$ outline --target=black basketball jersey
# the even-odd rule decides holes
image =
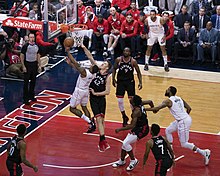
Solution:
[[[146,112],[145,111],[143,106],[140,107],[140,108],[142,112],[141,116],[137,118],[137,121],[135,127],[131,130],[133,131],[137,128],[142,127],[146,125],[148,125],[148,121]]]
[[[152,138],[153,142],[153,147],[151,149],[155,158],[157,161],[161,159],[170,158],[171,158],[169,152],[167,148],[167,144],[163,137],[161,136],[156,137]]]
[[[95,77],[90,84],[90,88],[94,89],[95,92],[100,92],[105,91],[106,87],[106,80],[109,75],[108,73],[103,75],[99,72],[98,72]]]
[[[134,69],[132,63],[132,59],[134,58],[130,57],[130,60],[127,62],[124,61],[124,57],[122,56],[121,55],[120,61],[118,65],[118,69],[117,80],[120,80],[118,81],[123,80],[121,81],[130,80],[134,80],[134,73],[133,75]]]
[[[14,136],[12,139],[9,149],[9,152],[8,159],[18,164],[22,163],[21,162],[20,149],[17,148],[19,140],[20,141],[24,139],[20,138],[16,137],[18,136]]]

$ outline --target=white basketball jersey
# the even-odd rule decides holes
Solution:
[[[76,87],[74,88],[76,88],[87,91],[88,89],[89,91],[89,86],[91,82],[95,76],[95,74],[92,74],[88,69],[84,69],[86,70],[86,77],[82,78],[80,74],[77,80]]]
[[[174,116],[175,119],[179,121],[180,120],[184,119],[190,115],[186,112],[186,110],[185,109],[183,100],[180,97],[176,96],[172,96],[169,98],[172,102],[172,104],[171,108],[168,109],[170,109],[170,113]]]
[[[154,23],[151,19],[150,16],[147,18],[149,30],[149,33],[158,34],[164,35],[164,28],[160,23],[160,21],[161,17],[159,16],[156,17],[156,21]]]

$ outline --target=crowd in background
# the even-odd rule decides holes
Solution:
[[[88,47],[94,56],[100,50],[104,57],[110,57],[114,58],[121,53],[125,47],[131,48],[132,57],[139,59],[143,58],[147,49],[147,40],[150,36],[148,35],[149,31],[146,20],[152,10],[156,10],[158,16],[162,16],[165,21],[164,28],[166,39],[167,61],[176,61],[182,53],[191,53],[192,64],[199,62],[202,64],[209,60],[215,65],[220,57],[220,46],[219,42],[220,30],[220,0],[138,0],[134,1],[130,0],[77,0],[78,14],[78,23],[87,25],[84,35],[88,40]],[[25,29],[21,29],[6,27],[1,27],[0,32],[1,52],[1,59],[7,58],[8,65],[13,64],[13,58],[19,57],[19,50],[27,40],[27,33],[32,32],[36,33],[36,43],[41,46],[46,48],[42,54],[45,56],[51,51],[56,51],[58,43],[63,44],[64,36],[59,37],[59,42],[56,38],[53,42],[45,42],[43,39],[43,34],[39,31],[29,31]],[[15,17],[27,17],[33,20],[42,20],[44,15],[42,0],[33,0],[29,2],[24,1],[20,4],[20,0],[7,0],[7,7],[2,5],[2,10],[8,10],[8,13]],[[48,16],[49,20],[56,20],[56,11],[67,5],[67,18],[64,10],[58,17],[60,23],[71,21],[72,13],[75,13],[72,0],[60,0],[58,1],[48,0]],[[160,48],[156,42],[151,55],[151,61],[156,61],[161,54]],[[7,37],[7,44],[4,42]],[[63,46],[63,54],[65,52]],[[6,48],[5,52],[2,48]],[[20,6],[17,11],[17,6]],[[115,49],[117,47],[117,53]]]

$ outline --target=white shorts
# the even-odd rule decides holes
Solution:
[[[169,130],[172,134],[172,132],[177,131],[178,133],[178,135],[180,143],[184,143],[189,141],[189,132],[192,122],[192,120],[190,116],[182,120],[178,121],[177,120],[171,123],[167,128],[167,130]]]
[[[163,36],[164,38],[164,34],[157,34],[149,33],[149,39],[147,40],[147,44],[148,46],[152,46],[157,42],[158,42],[160,46],[165,46],[166,42],[161,43],[162,41]]]
[[[89,91],[82,90],[77,88],[76,87],[71,97],[70,102],[70,106],[74,108],[79,105],[84,106],[86,106],[88,102],[89,96]]]

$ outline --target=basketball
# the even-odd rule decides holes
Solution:
[[[64,41],[64,46],[67,47],[72,47],[74,43],[74,41],[72,37],[67,37]]]

